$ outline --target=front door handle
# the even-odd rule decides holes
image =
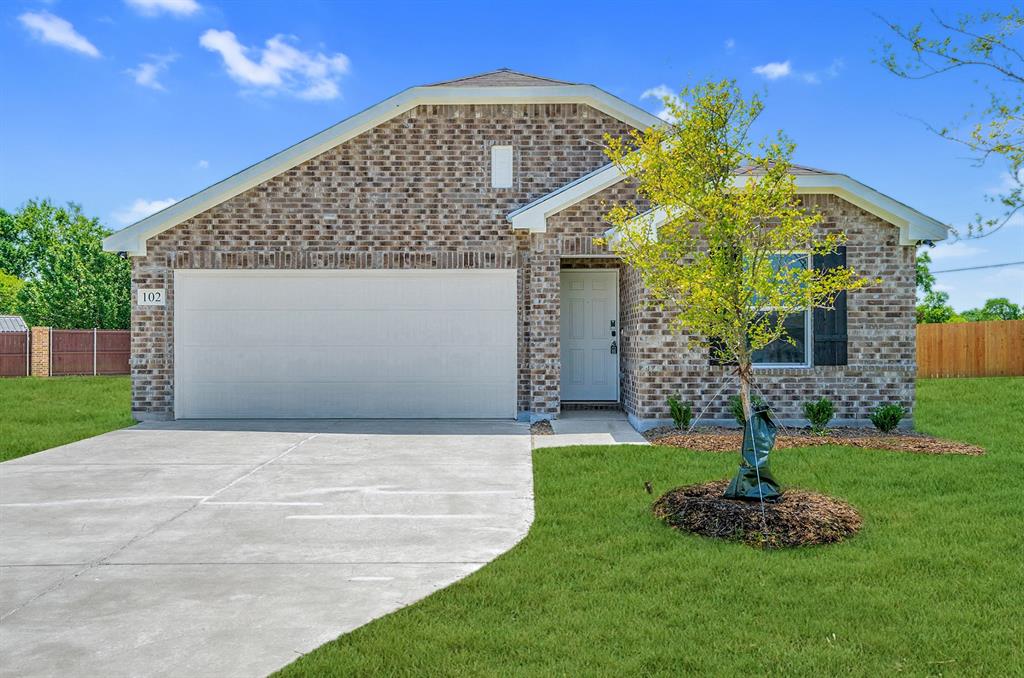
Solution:
[[[617,354],[617,341],[613,340],[611,343],[610,350],[610,354],[615,355]]]

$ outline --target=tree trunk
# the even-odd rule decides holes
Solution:
[[[752,408],[750,390],[750,377],[749,370],[742,367],[739,369],[740,389],[740,395],[743,411],[743,416],[744,422],[749,421],[752,414]]]
[[[744,422],[749,421],[752,414],[751,391],[751,375],[752,367],[750,357],[748,351],[742,351],[737,357],[738,370],[737,371],[740,383],[740,395],[743,411]]]

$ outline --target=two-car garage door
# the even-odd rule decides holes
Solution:
[[[175,416],[179,418],[339,418],[514,417],[516,413],[516,274],[514,270],[375,270],[371,271],[183,270],[174,273]]]

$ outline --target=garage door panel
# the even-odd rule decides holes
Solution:
[[[178,271],[175,277],[175,335],[176,417],[510,417],[516,414],[516,273],[510,271]]]
[[[339,410],[345,417],[364,418],[500,418],[508,416],[507,407],[501,403],[507,388],[502,385],[475,386],[465,385],[408,384],[399,391],[385,384],[359,384],[358,392],[344,388],[350,384],[322,383],[277,383],[270,389],[239,388],[236,384],[198,384],[193,406],[189,407],[183,418],[249,418],[254,409],[273,411],[278,418],[337,418]]]
[[[374,346],[357,347],[311,347],[301,350],[285,347],[240,348],[224,347],[196,347],[182,354],[179,369],[183,374],[193,374],[192,383],[283,383],[292,381],[297,374],[306,375],[306,382],[347,382],[359,385],[376,382],[395,383],[427,382],[449,384],[481,384],[497,381],[514,374],[515,364],[511,347],[436,347],[428,360],[420,347],[391,347],[385,352]]]

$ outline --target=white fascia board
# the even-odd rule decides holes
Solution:
[[[637,128],[644,129],[661,123],[657,117],[592,85],[559,85],[531,87],[417,87],[408,89],[353,116],[303,141],[109,236],[102,242],[105,250],[139,256],[146,255],[146,243],[148,239],[170,228],[341,144],[409,110],[422,105],[462,105],[576,103],[588,105]]]
[[[825,175],[801,175],[796,177],[796,185],[799,192],[808,193],[825,193],[834,194],[900,228],[900,245],[913,245],[923,241],[941,241],[948,237],[948,226],[876,190],[845,175],[829,174]]]
[[[900,228],[900,245],[912,245],[924,241],[940,241],[948,238],[948,226],[888,196],[845,175],[835,174],[795,175],[796,186],[799,193],[834,194]],[[530,228],[531,231],[545,232],[547,217],[613,184],[613,172],[604,173],[608,166],[602,170],[588,175],[584,181],[574,182],[512,213],[508,217],[515,227]],[[667,211],[658,210],[653,216],[652,225],[658,228],[668,217]],[[739,176],[734,179],[736,187],[743,187],[749,180],[749,176]],[[619,172],[616,180],[624,178]]]
[[[609,164],[546,195],[510,213],[507,218],[512,224],[513,229],[524,229],[534,232],[546,232],[546,218],[591,196],[621,181],[625,177],[617,166]]]

